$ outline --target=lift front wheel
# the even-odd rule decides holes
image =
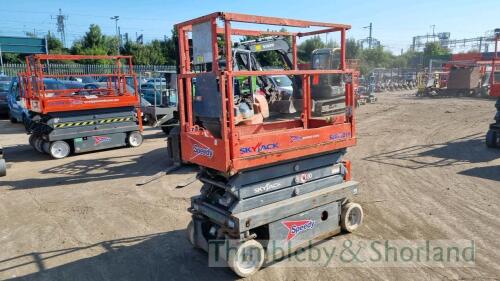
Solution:
[[[132,147],[137,147],[141,145],[143,141],[143,137],[141,133],[134,131],[136,132],[132,132],[128,135],[127,140],[128,145]]]
[[[247,277],[255,273],[262,267],[265,257],[263,246],[258,242],[254,240],[249,240],[238,244],[235,250],[231,249],[228,254],[228,259],[227,261],[229,266],[238,276],[243,277]]]
[[[487,147],[494,148],[498,147],[499,144],[497,138],[498,140],[497,132],[493,130],[489,130],[486,135],[486,143]]]
[[[0,159],[0,177],[6,176],[7,172],[6,173],[7,168],[6,167],[6,163],[4,159]]]
[[[356,203],[347,203],[342,207],[341,216],[341,228],[345,231],[350,232],[350,233],[355,231],[362,223],[364,215],[363,211],[360,205]]]
[[[70,153],[70,148],[69,144],[64,141],[56,141],[52,143],[51,142],[49,149],[49,153],[53,158],[57,159],[61,159],[67,157]]]

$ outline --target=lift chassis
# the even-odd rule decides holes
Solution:
[[[39,152],[43,152],[48,154],[55,158],[64,158],[72,151],[77,154],[87,152],[125,146],[139,146],[143,140],[140,134],[140,127],[138,124],[134,107],[119,107],[121,108],[90,110],[80,111],[76,114],[53,113],[30,122],[30,144]]]
[[[257,249],[259,257],[250,258],[252,266],[256,267],[265,260],[269,262],[290,254],[314,241],[327,238],[345,231],[353,231],[361,222],[363,216],[361,206],[350,202],[358,192],[358,182],[345,180],[346,167],[339,162],[343,152],[336,152],[244,172],[227,180],[215,181],[209,171],[201,172],[198,176],[203,183],[202,194],[193,198],[189,211],[193,214],[191,223],[188,227],[189,238],[192,244],[208,252],[211,260],[225,259],[234,271],[241,276],[249,275],[254,271],[232,255],[231,251],[241,249],[243,252],[252,239],[258,239]],[[284,250],[276,252],[277,248]]]
[[[345,56],[346,31],[351,27],[347,25],[218,12],[175,25],[179,38],[179,73],[178,78],[179,126],[169,138],[177,141],[172,142],[182,153],[177,161],[195,164],[201,168],[197,178],[203,183],[201,194],[192,198],[191,207],[192,220],[188,226],[188,237],[193,246],[204,249],[212,259],[213,247],[232,247],[230,251],[216,251],[232,270],[243,278],[256,272],[267,262],[280,258],[271,254],[270,243],[287,245],[285,255],[292,254],[300,247],[314,240],[323,239],[345,231],[350,233],[359,227],[363,219],[362,207],[351,200],[358,194],[358,183],[352,180],[350,162],[343,159],[346,149],[356,144],[356,130],[354,114],[355,101],[352,78],[355,71],[347,66]],[[243,52],[233,52],[232,36],[287,36],[292,43],[289,59],[292,67],[284,70],[257,70],[245,67],[252,58]],[[338,61],[335,68],[297,69],[297,38],[331,32],[339,35],[341,44]],[[297,106],[297,113],[286,113],[269,106],[284,93],[269,96],[264,84],[259,84],[263,77],[286,75],[293,79],[293,94],[285,97]],[[314,97],[333,93],[324,91],[330,86],[346,105],[328,114],[317,115],[314,111]],[[321,30],[295,32],[258,31],[232,28],[231,22],[295,27],[302,29],[317,27]],[[223,36],[225,47],[219,51],[218,36]]]

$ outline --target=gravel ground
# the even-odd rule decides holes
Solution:
[[[60,160],[52,160],[31,148],[21,126],[0,119],[0,143],[4,146],[9,168],[7,177],[0,179],[0,279],[46,280],[232,280],[237,278],[228,268],[209,268],[206,254],[191,247],[185,236],[185,228],[191,217],[186,211],[190,197],[198,193],[200,186],[198,181],[178,189],[193,179],[195,169],[188,167],[143,186],[136,184],[168,168],[166,144],[161,131],[147,130],[145,144],[136,149],[126,148],[79,155]],[[311,267],[284,267],[286,261],[266,268],[246,280],[500,280],[500,258],[500,150],[486,149],[483,137],[495,112],[494,101],[477,99],[417,99],[409,92],[381,93],[378,103],[362,106],[358,111],[358,145],[349,151],[348,158],[352,160],[355,179],[361,182],[361,194],[357,201],[364,206],[365,222],[355,234],[341,234],[340,239],[453,240],[475,240],[475,265],[467,267],[438,267],[407,264],[403,267],[330,267],[318,265]],[[327,247],[336,243],[334,238],[320,245]]]

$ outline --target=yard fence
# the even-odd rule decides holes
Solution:
[[[115,68],[115,65],[96,64],[54,64],[50,63],[49,69],[46,69],[47,73],[56,74],[78,75],[79,74],[97,74],[112,73]],[[148,72],[161,71],[176,71],[176,67],[172,65],[134,65],[133,67],[135,72],[139,75],[143,75]],[[4,72],[5,75],[10,76],[16,76],[18,72],[22,72],[26,71],[26,64],[12,64],[8,63],[3,65],[3,69],[0,70]],[[128,71],[128,64],[122,67],[122,71]]]

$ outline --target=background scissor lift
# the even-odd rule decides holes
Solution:
[[[26,58],[27,66],[26,72],[19,74],[21,96],[30,114],[30,118],[27,122],[26,126],[30,135],[30,143],[37,151],[47,153],[56,158],[64,158],[72,152],[79,153],[129,145],[133,147],[141,145],[143,139],[141,134],[142,128],[141,111],[139,105],[139,96],[136,75],[133,70],[131,56],[84,56],[62,55],[35,55]],[[95,73],[67,73],[61,74],[52,72],[50,68],[50,61],[91,61],[98,60],[105,61],[113,65],[111,72]],[[49,81],[62,86],[50,87],[46,85]]]

